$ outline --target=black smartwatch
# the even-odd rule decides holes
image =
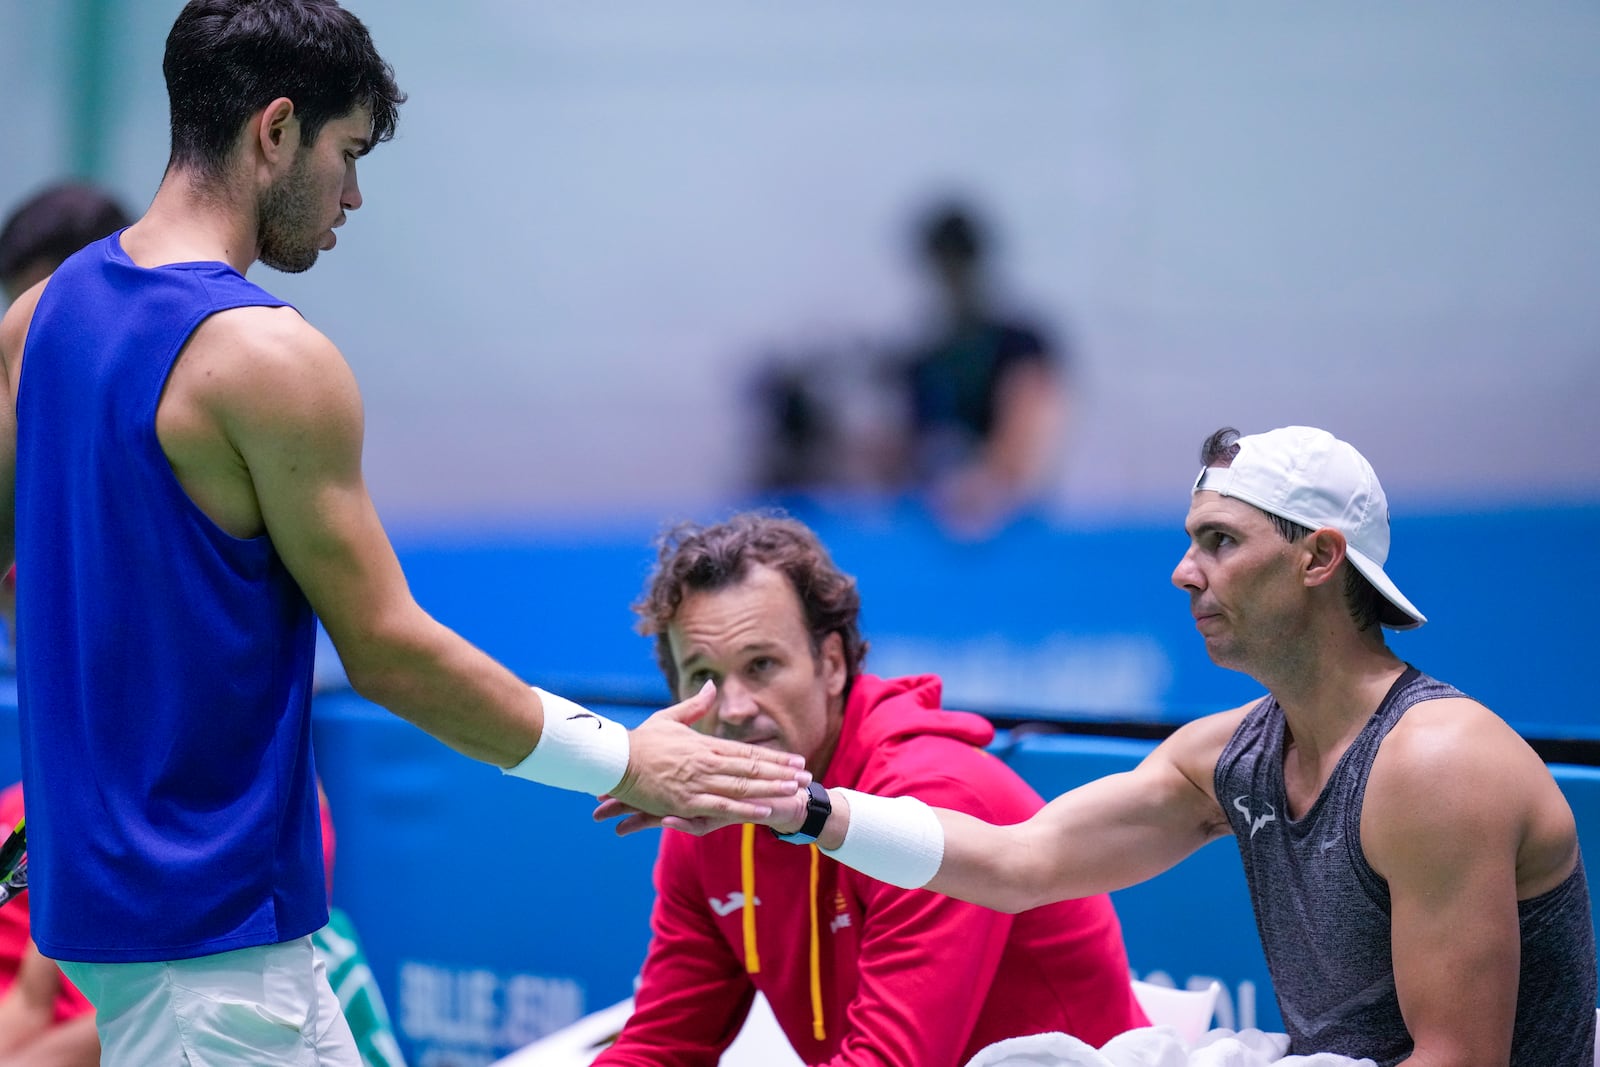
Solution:
[[[832,811],[831,801],[827,789],[814,779],[808,786],[808,797],[806,817],[801,827],[795,833],[781,834],[772,828],[773,834],[781,841],[794,844],[813,844],[822,832]]]

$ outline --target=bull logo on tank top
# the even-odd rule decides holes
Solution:
[[[1249,805],[1250,798],[1246,795],[1234,798],[1233,805],[1244,817],[1246,821],[1250,826],[1250,839],[1268,823],[1276,821],[1275,806],[1268,802],[1264,802],[1268,812],[1259,816],[1254,816]]]

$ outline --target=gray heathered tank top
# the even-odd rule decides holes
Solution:
[[[1271,977],[1294,1055],[1328,1052],[1373,1059],[1382,1067],[1390,1067],[1410,1054],[1413,1047],[1399,1008],[1391,963],[1389,895],[1386,882],[1369,867],[1360,846],[1360,816],[1367,779],[1380,743],[1408,708],[1422,701],[1463,695],[1409,666],[1340,761],[1318,799],[1300,820],[1289,820],[1283,776],[1284,720],[1277,702],[1269,696],[1251,710],[1221,753],[1215,775],[1216,795],[1229,819],[1238,844]],[[1596,1014],[1596,952],[1587,885],[1581,860],[1570,877],[1555,889],[1517,905],[1523,944],[1511,1063],[1515,1067],[1593,1067]]]

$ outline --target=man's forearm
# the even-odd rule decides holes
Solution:
[[[396,634],[364,636],[335,642],[353,688],[363,696],[422,729],[464,755],[501,767],[513,766],[533,751],[542,719],[535,694],[511,672],[448,629],[423,615],[423,619]]]

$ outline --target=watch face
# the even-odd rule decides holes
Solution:
[[[821,833],[831,813],[831,800],[825,787],[813,780],[808,786],[807,816],[799,831],[787,835],[774,833],[779,839],[790,843],[803,844],[813,843]]]

